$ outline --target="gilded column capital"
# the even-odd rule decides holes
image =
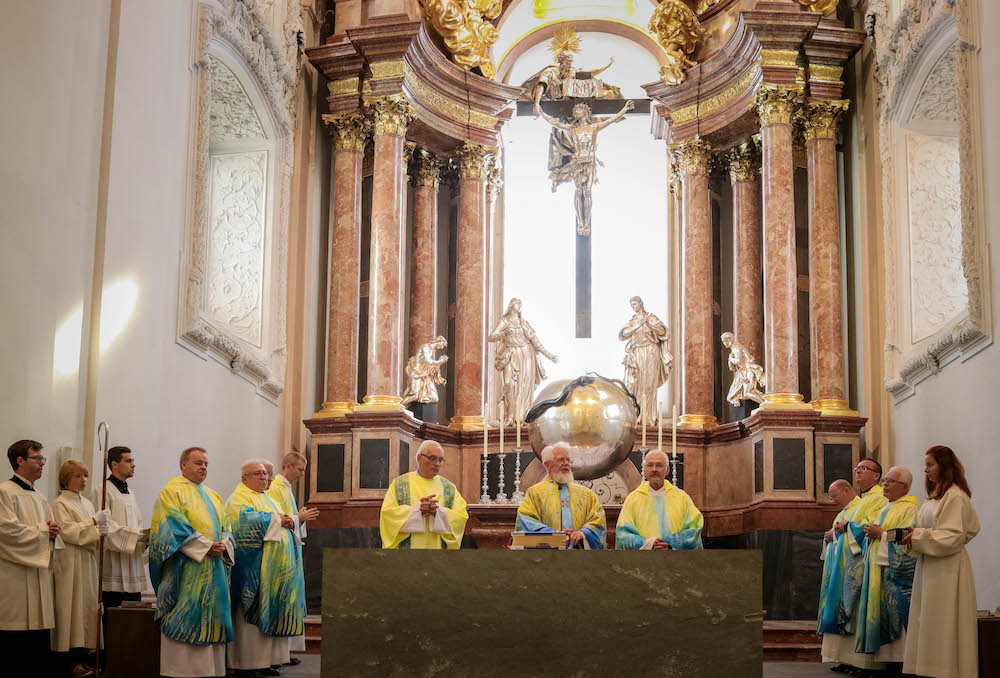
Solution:
[[[466,142],[454,153],[454,161],[456,162],[459,179],[487,179],[489,164],[494,152],[489,148],[480,144]]]
[[[798,106],[798,98],[803,94],[803,88],[799,86],[789,86],[765,84],[757,92],[755,103],[762,127],[774,124],[790,124],[794,113]]]
[[[757,177],[760,169],[760,155],[756,144],[752,139],[746,141],[726,154],[730,176],[732,183],[753,179]]]
[[[839,0],[798,0],[800,4],[815,12],[821,13],[826,16],[830,16],[835,12],[839,2]]]
[[[673,157],[669,157],[667,165],[667,180],[669,193],[678,197],[682,197],[682,183],[681,178],[678,173],[677,160]]]
[[[416,152],[416,167],[413,176],[413,182],[415,186],[421,186],[438,188],[440,183],[441,171],[443,160],[431,152],[421,148]]]
[[[693,138],[671,145],[670,149],[675,159],[677,173],[681,178],[687,175],[708,174],[711,168],[712,156],[712,150],[709,144],[700,137]]]
[[[338,150],[346,150],[356,152],[363,152],[368,138],[371,134],[372,125],[370,120],[363,114],[359,112],[352,112],[343,114],[326,114],[322,116],[323,121],[329,128],[334,138],[335,146]]]
[[[833,100],[809,98],[798,112],[795,120],[801,125],[806,141],[820,138],[836,138],[836,132],[842,115],[850,106],[850,100]]]
[[[375,134],[393,134],[404,137],[408,124],[416,117],[416,113],[403,96],[396,95],[381,97],[366,100],[365,105],[372,113]]]

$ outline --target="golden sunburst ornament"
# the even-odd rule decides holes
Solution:
[[[550,45],[549,50],[557,57],[564,52],[579,53],[581,48],[582,40],[573,27],[565,27],[556,31]]]

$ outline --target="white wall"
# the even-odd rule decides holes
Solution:
[[[92,271],[108,29],[109,2],[70,3],[51,1],[6,3],[0,23],[0,87],[4,104],[0,108],[3,149],[0,155],[0,375],[0,444],[4,453],[11,443],[22,438],[36,439],[44,444],[51,462],[41,484],[50,494],[55,486],[57,449],[62,446],[83,450],[81,354],[85,356]],[[7,462],[4,458],[0,478],[6,478]]]
[[[931,445],[942,444],[952,447],[963,462],[973,494],[973,502],[983,526],[981,533],[968,545],[974,568],[979,609],[994,609],[1000,606],[1000,535],[994,519],[1000,514],[1000,457],[997,446],[1000,435],[1000,421],[996,409],[1000,399],[1000,339],[996,320],[1000,311],[1000,265],[994,254],[991,264],[994,331],[994,343],[963,363],[950,363],[939,374],[917,384],[916,394],[891,409],[890,422],[893,459],[914,471],[916,495],[923,500],[923,454]],[[991,86],[991,74],[1000,70],[1000,45],[988,39],[1000,26],[1000,4],[981,0],[982,46],[983,120],[985,124],[983,146],[985,197],[985,217],[992,246],[1000,245],[1000,129],[991,123],[1000,107],[1000,89]]]
[[[147,521],[158,489],[177,472],[179,450],[192,444],[207,447],[210,460],[209,485],[225,497],[236,487],[240,462],[250,456],[277,457],[281,409],[257,394],[254,386],[216,362],[202,359],[176,342],[180,257],[188,196],[191,72],[194,1],[123,0],[109,178],[110,183],[101,330],[117,326],[121,331],[103,342],[96,396],[97,419],[111,423],[111,443],[131,446],[138,462],[133,483]],[[0,31],[4,104],[0,112],[6,147],[0,157],[0,223],[2,227],[0,310],[4,338],[0,361],[0,430],[4,448],[16,439],[29,436],[45,443],[50,461],[42,487],[54,497],[58,446],[71,445],[81,454],[85,435],[83,420],[86,346],[79,345],[89,332],[87,303],[92,285],[97,193],[110,3],[31,2],[5,6]],[[69,333],[69,376],[54,377],[53,344],[59,325],[76,310],[81,310],[82,328]],[[124,280],[125,296],[113,296],[108,291]]]

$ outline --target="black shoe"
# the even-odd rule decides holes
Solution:
[[[281,676],[280,670],[272,666],[268,668],[262,669],[260,671],[261,676]]]
[[[291,657],[289,661],[290,662],[285,663],[284,666],[296,666],[302,664],[301,660],[297,657]]]
[[[851,667],[845,664],[835,664],[830,667],[830,671],[842,673],[849,673]]]

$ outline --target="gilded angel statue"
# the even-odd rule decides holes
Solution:
[[[430,341],[420,346],[415,355],[408,360],[405,371],[410,382],[401,402],[405,406],[412,402],[429,403],[438,403],[438,397],[437,386],[447,382],[440,372],[442,365],[450,359],[446,354],[435,358],[435,351],[447,348],[447,340],[442,336],[438,336]]]
[[[743,400],[749,399],[762,404],[764,399],[765,377],[763,369],[747,351],[743,345],[736,341],[732,332],[726,332],[721,335],[722,344],[731,351],[728,360],[728,367],[733,373],[733,381],[726,398],[733,406],[739,406]]]
[[[663,82],[669,85],[677,85],[684,81],[686,75],[684,71],[697,63],[689,58],[698,45],[701,26],[694,12],[681,0],[663,0],[655,9],[648,27],[649,32],[654,34],[666,53],[668,63],[660,68],[660,74]]]
[[[496,370],[501,373],[503,386],[504,425],[520,422],[532,404],[536,387],[547,377],[538,355],[543,355],[554,363],[558,363],[558,357],[549,352],[540,342],[531,326],[521,315],[521,300],[513,297],[495,329],[487,337],[488,342],[498,344],[494,365]]]

